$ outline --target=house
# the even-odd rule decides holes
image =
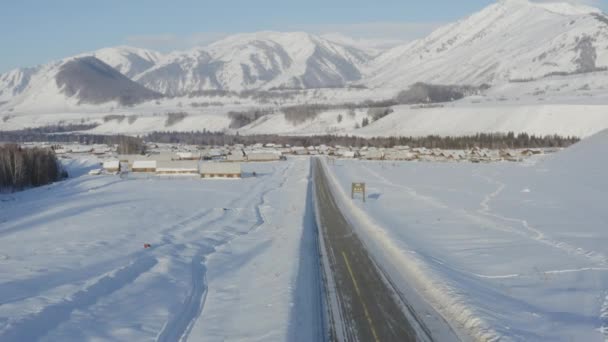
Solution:
[[[276,152],[272,151],[257,151],[253,152],[249,152],[247,155],[247,160],[250,161],[276,161],[280,160],[280,154]]]
[[[192,152],[178,152],[176,153],[178,161],[179,160],[198,160],[200,159],[200,155]]]
[[[341,157],[346,158],[354,158],[355,156],[355,152],[353,151],[349,151],[343,150],[338,152]]]
[[[159,175],[197,175],[199,170],[198,169],[198,160],[175,160],[173,161],[158,161],[156,166],[156,173]]]
[[[529,148],[521,151],[521,155],[528,156],[536,155],[538,154],[542,154],[542,150],[535,149],[531,149]]]
[[[199,166],[199,171],[202,178],[241,178],[242,171],[241,170],[241,164],[234,162],[202,162]]]
[[[380,160],[384,159],[384,155],[383,151],[377,150],[370,150],[372,149],[368,150],[364,157],[364,159],[371,160]]]
[[[242,150],[233,150],[231,153],[226,156],[226,161],[229,162],[241,162],[246,160]]]
[[[118,160],[122,163],[127,163],[131,166],[135,160],[146,160],[150,159],[150,157],[145,155],[135,154],[122,154],[118,156]],[[158,158],[154,158],[155,161]]]
[[[121,167],[120,166],[120,161],[118,160],[107,160],[103,162],[103,168],[106,172],[111,173],[115,173],[120,172]]]
[[[499,153],[499,157],[504,160],[517,162],[521,160],[518,155],[514,152],[509,150],[501,150]]]
[[[136,160],[132,162],[131,171],[133,172],[156,172],[157,164],[156,160]]]

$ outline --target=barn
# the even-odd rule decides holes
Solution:
[[[175,160],[173,161],[158,161],[156,166],[156,173],[159,175],[197,175],[199,170],[198,167],[198,160]]]
[[[157,163],[156,160],[136,160],[132,162],[131,171],[134,172],[156,172],[157,167]]]
[[[233,150],[231,153],[226,156],[226,161],[231,162],[240,162],[245,161],[245,158],[243,153],[242,150]]]
[[[241,178],[242,171],[241,170],[241,164],[234,162],[204,162],[199,165],[200,166],[199,171],[202,178]]]
[[[380,160],[384,159],[384,155],[383,151],[377,150],[368,150],[364,156],[364,159],[371,160]]]
[[[258,152],[251,152],[247,154],[247,160],[250,161],[276,161],[280,160],[280,153],[272,151],[263,151],[265,152],[260,151]]]
[[[199,153],[187,152],[177,152],[176,154],[179,160],[197,160],[201,159],[200,155]]]
[[[121,167],[120,166],[120,161],[118,160],[107,160],[103,162],[103,168],[105,171],[106,172],[111,173],[115,173],[120,172]]]

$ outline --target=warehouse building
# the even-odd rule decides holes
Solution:
[[[200,174],[202,178],[241,178],[242,171],[241,170],[241,164],[234,162],[203,162],[199,164],[200,168]]]
[[[156,173],[159,175],[197,175],[199,170],[197,160],[176,160],[172,161],[158,161],[156,166]]]
[[[231,153],[226,156],[226,161],[231,162],[241,162],[246,161],[245,157],[242,151],[243,150],[233,150]]]
[[[121,169],[120,162],[119,160],[107,160],[103,162],[103,168],[105,172],[111,173],[115,173],[120,172]]]
[[[131,165],[131,171],[134,172],[145,172],[147,173],[152,172],[156,172],[157,166],[157,161],[155,160],[135,160]]]
[[[269,161],[276,161],[280,160],[281,155],[277,152],[269,151],[257,151],[253,152],[249,152],[247,155],[247,160],[250,161],[256,162]]]

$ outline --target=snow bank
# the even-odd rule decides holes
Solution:
[[[541,168],[546,169],[553,173],[558,174],[574,182],[587,184],[604,190],[608,189],[608,177],[606,177],[608,169],[608,130],[604,130],[574,145],[560,153],[549,157],[538,166]]]

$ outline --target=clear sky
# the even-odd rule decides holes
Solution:
[[[289,31],[299,30],[320,33],[338,32],[360,39],[387,39],[386,44],[417,38],[428,33],[439,25],[468,15],[490,4],[493,0],[282,0],[107,0],[103,1],[49,0],[4,0],[0,8],[0,73],[19,66],[31,66],[68,56],[109,46],[132,45],[166,51],[174,49],[183,49],[204,44],[232,33],[266,30]],[[608,11],[607,0],[571,1],[586,2]]]

